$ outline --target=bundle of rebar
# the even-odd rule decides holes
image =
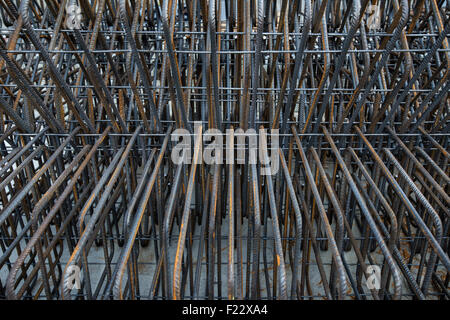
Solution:
[[[450,0],[357,0],[349,1],[301,0],[0,0],[0,299],[190,299],[399,300],[450,299],[450,198],[449,194],[450,76]]]

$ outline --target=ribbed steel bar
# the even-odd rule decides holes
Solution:
[[[449,1],[399,0],[308,1],[184,0],[0,0],[0,299],[121,299],[126,300],[207,299],[380,300],[437,299],[450,299],[450,153],[449,44],[450,20]]]

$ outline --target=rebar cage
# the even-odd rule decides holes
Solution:
[[[450,272],[449,245],[449,131],[450,1],[434,0],[360,0],[346,1],[310,0],[192,0],[0,0],[1,25],[0,53],[0,299],[351,299],[362,300],[433,299],[448,300]],[[204,162],[210,140],[204,138],[207,131],[227,144],[212,149],[226,161]],[[174,162],[174,155],[182,137],[192,138],[182,151],[192,161]],[[260,143],[253,150],[251,140],[254,134]],[[175,137],[177,128],[185,133]]]

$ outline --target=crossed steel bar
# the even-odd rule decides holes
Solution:
[[[231,0],[136,0],[0,0],[0,299],[356,299],[360,300],[449,299],[450,265],[449,74],[450,1],[441,0],[354,0],[349,2],[321,0]]]

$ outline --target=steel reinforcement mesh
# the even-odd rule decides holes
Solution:
[[[450,179],[449,129],[450,1],[426,0],[360,0],[346,1],[310,0],[0,0],[0,299],[374,299],[449,299]]]

